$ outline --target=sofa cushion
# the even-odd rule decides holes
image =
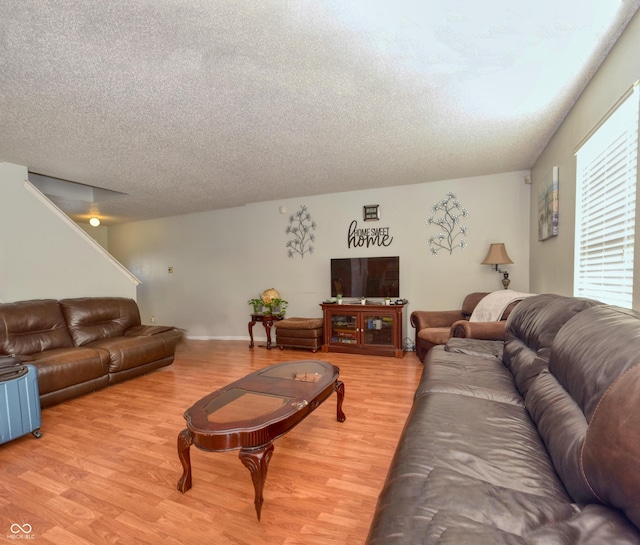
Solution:
[[[380,543],[390,544],[439,543],[525,543],[519,537],[572,516],[575,512],[528,414],[522,407],[464,395],[435,392],[415,400],[390,468],[377,508],[370,534],[378,537]],[[378,543],[377,539],[369,539],[368,544]],[[477,538],[478,534],[487,537],[487,541]]]
[[[451,327],[431,327],[429,328],[423,329],[417,332],[417,337],[422,340],[427,341],[436,345],[444,345],[451,336]]]
[[[427,475],[436,467],[450,471],[503,488],[547,498],[554,498],[565,501],[569,499],[564,487],[556,473],[542,441],[528,413],[523,407],[470,396],[435,392],[415,400],[405,430],[402,435],[389,475],[391,481],[402,474]]]
[[[413,475],[405,474],[394,483],[393,494],[387,497],[388,501],[384,507],[385,517],[396,521],[396,528],[388,528],[388,533],[409,534],[415,538],[401,543],[449,543],[475,545],[486,541],[478,539],[478,532],[494,540],[485,542],[492,545],[503,543],[506,535],[512,540],[530,533],[541,527],[569,518],[575,514],[573,506],[564,499],[545,497],[542,501],[541,496],[489,483],[481,478],[466,476],[452,470],[436,467],[427,474]],[[508,541],[508,543],[525,543],[525,541]],[[422,536],[424,540],[416,540],[415,536]],[[452,540],[455,535],[461,540]]]
[[[584,311],[573,318],[559,332],[553,345],[548,370],[563,388],[566,397],[579,408],[585,421],[589,423],[578,458],[574,462],[578,466],[572,469],[572,474],[581,474],[584,483],[600,501],[622,510],[640,529],[640,464],[640,435],[638,428],[640,413],[640,313],[618,307],[601,305]],[[555,425],[558,433],[569,433],[572,424],[558,419]],[[559,457],[548,444],[552,456]],[[567,482],[568,488],[573,488],[573,482]]]
[[[34,300],[0,304],[0,354],[29,355],[59,348],[72,347],[73,343],[67,329],[63,314],[57,300]]]
[[[601,305],[575,317],[563,327],[553,347],[549,370],[569,393],[582,409],[587,419],[590,420],[605,391],[628,369],[636,365],[640,360],[640,314],[632,310],[606,305]]]
[[[529,498],[529,504],[519,499],[513,504],[513,521],[520,515],[522,523],[529,523],[529,528],[520,535],[515,532],[508,532],[488,521],[481,522],[442,508],[437,510],[425,504],[417,497],[416,501],[408,506],[406,502],[389,503],[384,506],[384,517],[380,516],[374,519],[366,545],[563,545],[638,545],[638,533],[625,517],[618,512],[599,505],[588,505],[583,508],[574,505],[551,502],[542,505],[533,497]],[[479,505],[485,505],[488,499],[495,501],[497,496],[502,494],[502,490],[490,489],[484,496],[471,490],[469,495]],[[527,509],[531,505],[537,512],[533,521]],[[459,494],[459,490],[442,489],[447,496],[452,492]],[[545,512],[552,515],[547,520],[537,514]]]
[[[450,352],[470,355],[502,361],[504,345],[503,341],[477,339],[469,338],[450,338],[445,345],[445,351]]]
[[[600,303],[591,300],[548,294],[543,294],[524,299],[514,309],[507,321],[505,334],[504,363],[511,371],[515,378],[516,385],[524,398],[530,386],[540,372],[547,368],[551,347],[556,335],[562,326],[574,316],[584,310]]]
[[[139,311],[136,303],[131,299],[115,297],[89,297],[85,298],[65,299],[60,301],[60,306],[64,315],[70,334],[76,346],[82,346],[101,339],[124,336],[125,331],[141,324]]]
[[[162,336],[143,336],[110,338],[100,339],[85,346],[105,350],[109,355],[109,373],[116,373],[125,370],[141,366],[173,356],[175,348],[174,338],[168,339],[173,342],[165,342]]]
[[[526,405],[546,445],[558,473],[570,494],[575,501],[585,503],[597,501],[597,498],[583,478],[580,460],[582,447],[587,431],[587,422],[580,408],[548,370],[544,370],[535,380],[528,391],[526,399]]]
[[[32,361],[37,367],[39,390],[41,396],[57,390],[61,390],[71,386],[103,377],[106,385],[108,373],[109,356],[106,351],[83,347],[79,348],[72,347],[51,350],[31,355]]]
[[[524,408],[523,399],[514,385],[512,375],[499,359],[492,357],[483,357],[479,363],[478,356],[446,350],[446,346],[436,346],[431,349],[425,359],[425,367],[419,384],[415,394],[416,398],[435,392],[446,393],[451,393],[517,405]],[[480,350],[480,346],[488,342],[493,347],[492,341],[483,341],[475,340],[476,350]],[[487,356],[490,352],[490,347],[487,347]]]

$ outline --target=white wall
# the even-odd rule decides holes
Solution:
[[[640,78],[640,11],[633,19],[543,152],[532,169],[532,188],[530,218],[531,276],[531,291],[538,293],[552,292],[573,296],[573,267],[575,219],[576,179],[576,163],[574,154],[578,145],[632,84]],[[543,179],[553,166],[559,166],[559,235],[541,242],[537,241],[537,194]],[[640,274],[636,274],[634,294],[634,308],[640,308]],[[635,271],[640,271],[640,252],[636,252]]]
[[[289,303],[288,316],[321,317],[319,303],[330,295],[330,258],[399,255],[401,271],[401,296],[411,301],[407,310],[458,308],[467,292],[501,290],[501,276],[488,266],[481,264],[491,242],[504,242],[514,264],[507,267],[512,280],[511,290],[529,291],[529,187],[523,180],[530,173],[523,171],[455,180],[252,204],[242,207],[113,226],[109,228],[109,250],[143,282],[138,289],[138,301],[145,322],[155,316],[156,322],[175,325],[186,329],[190,337],[248,339],[247,325],[250,311],[246,301],[268,288],[275,287]],[[471,215],[465,223],[469,229],[467,249],[431,256],[426,239],[438,231],[425,225],[433,204],[441,199],[452,190]],[[317,226],[314,253],[288,258],[286,249],[288,217],[305,204]],[[360,227],[389,227],[393,241],[389,247],[347,248],[347,235],[350,222],[355,219]],[[376,222],[362,222],[362,207],[369,204],[380,204],[381,220]],[[280,205],[286,207],[286,214],[279,214]],[[265,334],[256,327],[254,333]]]
[[[105,253],[99,245],[41,195],[37,190],[29,190],[26,167],[0,162],[0,277],[0,301],[5,302],[42,298],[59,298],[103,295],[135,298],[137,280]]]
[[[97,227],[92,227],[89,223],[81,222],[83,223],[77,222],[76,224],[88,235],[107,251],[109,250],[108,245],[108,227],[104,225],[100,225]]]

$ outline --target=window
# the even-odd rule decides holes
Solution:
[[[639,93],[637,83],[630,94],[596,130],[577,152],[576,227],[574,274],[574,295],[591,298],[610,304],[631,308],[633,296],[634,244],[637,173],[638,157]]]

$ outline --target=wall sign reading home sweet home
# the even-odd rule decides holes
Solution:
[[[390,245],[394,237],[389,235],[389,227],[363,228],[358,228],[357,220],[353,220],[349,226],[348,235],[348,247],[364,247],[377,246],[386,247]]]

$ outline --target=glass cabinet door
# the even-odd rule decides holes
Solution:
[[[368,314],[363,316],[364,324],[363,323],[364,338],[363,343],[369,345],[393,345],[394,319],[393,315],[378,315]]]
[[[400,358],[404,356],[402,341],[404,335],[403,322],[403,312],[406,305],[350,304],[340,306],[330,303],[322,303],[324,323],[322,351],[389,356]]]
[[[357,314],[335,314],[331,313],[331,343],[338,344],[358,344]]]

